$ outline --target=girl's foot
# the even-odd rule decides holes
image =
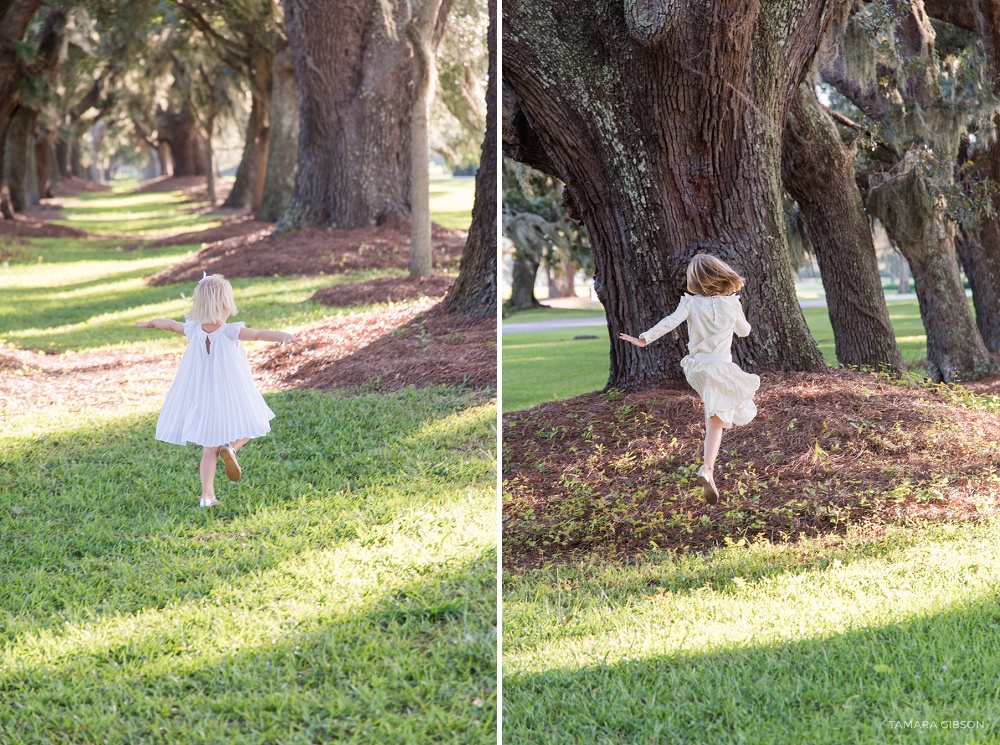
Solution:
[[[704,497],[709,504],[717,504],[719,493],[714,482],[713,473],[713,469],[705,469],[703,466],[699,468],[697,476],[697,483],[704,488]]]
[[[236,458],[236,454],[233,448],[229,445],[220,446],[220,455],[224,461],[226,473],[229,480],[235,482],[240,481],[242,474],[241,469]]]
[[[219,503],[214,494],[213,496],[207,497],[202,496],[200,500],[200,507],[205,508],[211,508],[217,506]]]

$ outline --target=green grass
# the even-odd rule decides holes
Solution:
[[[219,509],[198,509],[200,448],[171,446],[154,440],[158,401],[107,410],[75,412],[57,403],[3,420],[0,439],[0,743],[182,743],[493,743],[496,737],[495,402],[463,389],[436,388],[383,394],[334,395],[311,390],[266,394],[276,416],[271,434],[240,450],[244,479],[235,485],[218,476]],[[132,321],[151,314],[179,316],[188,305],[178,295],[192,286],[146,287],[140,277],[174,261],[188,249],[122,252],[97,242],[32,242],[0,275],[0,327],[5,338],[89,350],[124,345],[158,350],[156,336],[136,341]],[[309,324],[320,311],[299,302],[313,287],[308,279],[278,278],[233,284],[247,320],[261,326]]]
[[[433,221],[447,228],[467,230],[471,224],[471,214],[473,205],[475,188],[475,177],[436,177],[431,179],[430,186],[430,201],[431,217]]]
[[[115,191],[82,193],[77,197],[83,204],[69,208],[65,217],[55,222],[84,230],[94,234],[127,235],[145,239],[152,239],[182,230],[189,231],[216,227],[222,223],[217,215],[195,213],[182,191],[160,193],[120,194],[121,184]]]
[[[546,401],[561,400],[602,388],[607,381],[609,361],[609,344],[607,327],[595,326],[555,331],[508,334],[502,337],[503,380],[502,411],[522,410]],[[905,364],[918,367],[926,357],[926,337],[916,300],[888,303],[888,310]],[[836,362],[832,329],[826,308],[811,308],[802,310],[811,331],[828,363]],[[541,317],[525,317],[524,320],[546,320],[549,313],[558,313],[554,308],[540,312]],[[574,341],[573,336],[596,335],[597,339]],[[508,321],[521,321],[521,313],[509,317]],[[554,316],[550,318],[573,317],[566,315]],[[525,312],[539,315],[539,310]]]
[[[600,317],[604,316],[603,308],[591,309],[559,308],[545,307],[518,311],[502,319],[504,324],[516,323],[541,322],[567,319]]]
[[[1000,741],[1000,612],[995,599],[1000,573],[1000,525],[992,523],[978,526],[934,526],[900,531],[872,544],[862,538],[726,548],[703,555],[650,554],[634,566],[595,561],[504,576],[504,741],[540,745],[583,742],[622,745],[630,743],[943,743]],[[941,726],[952,721],[979,722],[981,729],[952,730]],[[933,729],[912,730],[894,722],[933,722]]]

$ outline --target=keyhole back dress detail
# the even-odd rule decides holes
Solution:
[[[189,442],[206,447],[217,447],[244,438],[257,438],[270,432],[269,421],[275,416],[255,386],[244,348],[238,337],[244,323],[225,323],[212,332],[206,332],[201,323],[188,322],[183,325],[188,345],[182,357],[175,377],[168,391],[156,427],[156,440],[182,445]]]
[[[674,312],[640,335],[647,343],[653,342],[687,320],[689,337],[689,354],[681,360],[681,366],[689,383],[697,392],[704,402],[706,417],[719,416],[725,428],[745,424],[752,420],[758,411],[752,398],[760,386],[760,376],[743,371],[732,359],[731,346],[734,333],[742,338],[750,334],[751,327],[744,314],[739,295],[707,296],[685,294]]]

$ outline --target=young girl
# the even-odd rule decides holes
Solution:
[[[714,465],[720,448],[723,429],[748,423],[758,412],[752,399],[760,384],[759,376],[745,372],[732,361],[731,346],[733,333],[745,338],[752,329],[745,317],[738,295],[733,294],[742,288],[745,280],[723,261],[707,254],[697,254],[687,268],[687,288],[690,293],[683,296],[676,310],[638,338],[620,333],[620,338],[642,348],[669,332],[686,320],[689,334],[689,354],[682,359],[681,366],[689,383],[704,401],[706,420],[703,466],[698,470],[698,483],[703,487],[706,500],[711,504],[716,504],[719,494],[713,478]]]
[[[220,273],[202,277],[194,291],[192,307],[183,324],[170,319],[157,318],[147,322],[136,322],[136,327],[161,329],[185,335],[189,342],[168,392],[156,426],[156,439],[181,446],[190,441],[204,447],[200,468],[202,490],[200,505],[204,508],[217,506],[214,488],[217,460],[221,454],[228,479],[239,482],[242,474],[235,453],[252,438],[263,436],[270,431],[269,420],[275,416],[255,387],[242,341],[253,340],[293,343],[299,340],[290,333],[246,328],[243,323],[226,323],[227,319],[238,312],[230,283]]]

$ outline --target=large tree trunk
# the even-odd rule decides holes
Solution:
[[[997,372],[998,368],[985,347],[974,322],[959,274],[955,248],[955,226],[947,217],[939,200],[928,192],[919,158],[908,156],[894,174],[887,175],[873,185],[868,205],[884,226],[892,241],[906,258],[910,267],[927,337],[927,375],[934,382],[972,380]]]
[[[472,221],[462,257],[458,277],[450,289],[444,301],[447,306],[465,314],[483,318],[497,315],[497,139],[496,124],[497,78],[496,57],[497,13],[496,0],[489,0],[490,23],[488,31],[489,75],[486,96],[487,105],[486,128],[477,175]]]
[[[15,212],[23,213],[28,207],[37,202],[37,185],[33,190],[31,185],[36,184],[35,175],[31,173],[34,157],[29,158],[29,147],[33,155],[34,143],[34,130],[39,111],[26,106],[21,106],[13,113],[7,134],[3,162],[3,175],[8,187],[12,206]]]
[[[287,206],[295,181],[299,131],[299,95],[291,52],[286,43],[275,51],[271,92],[271,103],[267,168],[260,208],[256,215],[258,220],[276,222]]]
[[[955,242],[956,250],[972,289],[976,325],[985,346],[991,352],[1000,351],[1000,237],[997,233],[1000,229],[995,218],[986,218],[976,234],[961,228]]]
[[[619,340],[619,332],[642,332],[675,308],[684,290],[686,266],[695,253],[706,251],[734,265],[747,279],[743,301],[755,333],[734,348],[734,359],[749,370],[821,369],[825,366],[796,300],[781,206],[780,145],[785,111],[841,0],[799,0],[795,2],[645,2],[618,4],[577,3],[566,0],[513,0],[504,6],[504,79],[515,99],[505,136],[509,155],[560,177],[566,184],[567,212],[585,222],[595,255],[595,287],[607,313],[611,346],[610,387],[638,388],[682,376],[679,361],[686,353],[686,330],[643,350]]]
[[[397,30],[407,19],[399,13],[390,29],[382,3],[358,3],[351,0],[284,0],[286,29],[294,61],[300,96],[300,126],[298,166],[294,191],[277,227],[283,230],[318,224],[346,228],[371,226],[409,217],[411,64],[407,42]]]
[[[881,282],[870,225],[855,178],[854,151],[844,147],[834,123],[821,106],[810,83],[802,83],[793,101],[784,131],[782,161],[782,175],[785,186],[799,205],[807,233],[815,251],[826,296],[828,312],[834,334],[837,359],[841,365],[899,372],[905,370],[889,317]]]
[[[160,140],[169,144],[174,176],[198,176],[206,174],[204,159],[204,146],[197,130],[196,122],[186,106],[180,111],[160,111],[158,117],[157,128]]]

